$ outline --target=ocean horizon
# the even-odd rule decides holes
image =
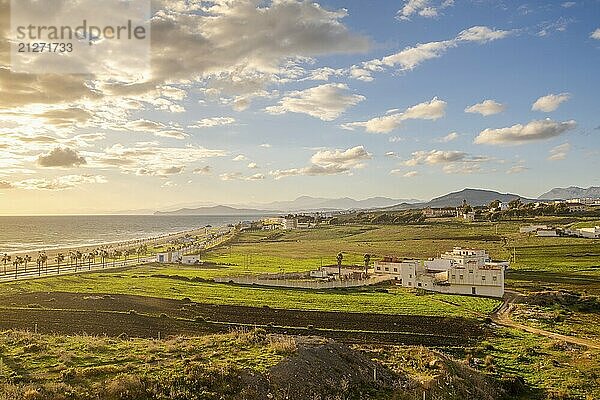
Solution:
[[[63,215],[59,216],[0,216],[0,253],[10,253],[33,252],[63,248],[94,246],[110,243],[147,238],[201,228],[207,225],[220,226],[258,218],[258,215],[241,216],[237,215],[208,216],[190,215]]]

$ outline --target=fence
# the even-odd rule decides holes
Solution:
[[[213,280],[218,283],[231,283],[243,285],[253,285],[279,287],[311,289],[322,289],[345,288],[366,286],[378,284],[392,279],[388,276],[376,276],[365,279],[359,279],[337,280],[332,281],[310,280],[271,279],[262,279],[256,276],[240,276],[236,277],[217,277]]]

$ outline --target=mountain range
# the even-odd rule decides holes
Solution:
[[[596,187],[582,188],[574,186],[572,186],[565,188],[555,188],[541,195],[538,199],[557,200],[566,200],[576,198],[600,198],[600,187]]]
[[[393,199],[385,197],[374,197],[362,200],[356,200],[348,197],[333,199],[307,196],[303,196],[291,201],[278,201],[267,203],[250,203],[242,205],[216,205],[197,207],[186,207],[173,210],[168,210],[154,213],[158,215],[258,215],[281,214],[295,212],[333,211],[346,210],[364,210],[369,209],[391,211],[427,208],[456,207],[461,205],[465,201],[472,206],[480,206],[487,205],[496,199],[505,203],[518,199],[526,203],[536,200],[511,193],[502,193],[491,190],[466,188],[460,191],[450,193],[425,202],[413,199]],[[590,197],[600,198],[600,187],[591,187],[586,189],[574,186],[567,188],[555,188],[541,195],[538,199],[553,200]]]

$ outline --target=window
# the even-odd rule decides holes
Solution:
[[[377,266],[377,270],[381,270],[381,267],[379,266]]]
[[[473,295],[477,294],[476,291],[476,287],[472,287],[472,293]]]
[[[399,279],[399,283],[402,284],[402,279]]]
[[[408,285],[411,286],[412,286],[412,282],[408,282]]]
[[[385,271],[389,271],[389,268],[387,267],[385,267]]]
[[[482,276],[482,281],[485,281],[486,279],[486,277],[484,276]]]
[[[463,280],[464,277],[463,274],[460,274],[460,280]]]
[[[497,277],[495,276],[493,276],[493,281],[496,282],[497,281]]]
[[[394,268],[394,272],[398,272],[398,269],[396,268]]]
[[[454,273],[452,276],[453,281],[454,280],[456,279],[456,275]]]
[[[412,274],[409,274],[409,278],[412,278]]]
[[[422,283],[420,282],[418,282],[418,287],[421,287],[422,285]]]
[[[469,270],[469,273],[472,274],[473,274],[473,270]]]

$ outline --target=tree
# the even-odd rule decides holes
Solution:
[[[23,258],[24,266],[24,270],[26,274],[27,268],[28,263],[32,261],[32,259],[30,255],[25,255]]]
[[[41,268],[43,264],[43,253],[39,252],[41,253],[38,253],[38,256],[36,260],[37,265],[38,269],[38,276],[41,276]]]
[[[65,255],[62,253],[58,253],[56,257],[55,256],[55,260],[57,264],[57,274],[60,274],[60,267],[61,263],[65,260]]]
[[[87,254],[88,268],[90,270],[91,270],[91,266],[93,262],[94,263],[96,255],[96,253],[92,251]]]
[[[522,204],[521,199],[519,198],[512,200],[508,203],[509,209],[513,210],[517,210],[521,208]]]
[[[368,274],[368,271],[371,258],[371,255],[367,253],[367,254],[364,255],[365,274],[365,278]]]
[[[337,255],[336,260],[337,258],[338,272],[338,276],[340,280],[341,278],[341,267],[343,259],[343,255],[342,252],[339,252]]]
[[[83,259],[83,255],[80,251],[76,251],[75,256],[75,272],[77,272],[78,263]]]
[[[11,261],[11,256],[5,253],[5,254],[2,255],[2,259],[1,259],[4,265],[4,275],[6,275],[6,267],[7,263]]]
[[[498,200],[493,200],[489,205],[489,209],[492,210],[496,210],[501,207],[501,202]]]
[[[16,256],[13,262],[13,264],[15,268],[15,279],[17,279],[18,271],[18,266],[24,262],[24,259],[20,256]]]

